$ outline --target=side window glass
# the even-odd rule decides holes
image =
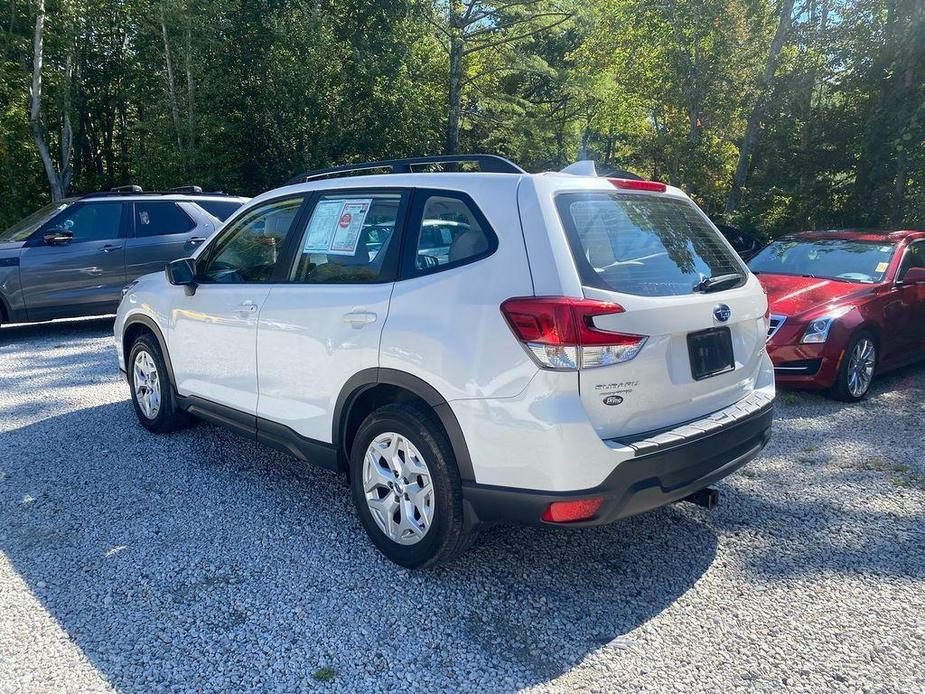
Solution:
[[[388,251],[397,241],[396,227],[398,223],[403,195],[396,193],[361,193],[357,194],[328,194],[320,197],[302,235],[290,279],[302,283],[367,283],[392,280],[394,273]]]
[[[135,204],[135,236],[140,238],[154,236],[187,233],[194,228],[195,224],[185,212],[177,205],[171,202],[140,202]]]
[[[107,240],[119,238],[120,234],[122,211],[122,203],[112,202],[76,204],[54,219],[47,225],[48,229],[63,229],[70,232],[73,236],[72,243]]]
[[[484,256],[492,250],[493,237],[479,222],[476,216],[464,201],[456,198],[433,195],[427,199],[423,212],[421,224],[416,241],[415,266],[417,270],[428,270],[436,267],[461,264],[469,260]]]
[[[898,275],[898,279],[902,279],[908,270],[912,268],[925,268],[925,242],[918,242],[909,246],[904,256]]]
[[[205,282],[230,283],[262,283],[270,281],[277,259],[281,254],[286,237],[304,198],[300,196],[278,201],[256,208],[237,221],[218,238],[214,249],[198,272],[201,280]]]

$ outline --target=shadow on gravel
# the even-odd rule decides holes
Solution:
[[[204,424],[165,438],[150,435],[136,424],[128,401],[61,415],[3,434],[4,459],[0,464],[0,547],[51,615],[113,686],[129,691],[160,689],[300,689],[323,686],[311,678],[316,669],[332,667],[339,688],[409,688],[412,682],[378,680],[388,668],[415,673],[414,688],[508,689],[543,682],[570,669],[591,651],[657,615],[692,587],[715,559],[716,537],[693,513],[667,509],[604,528],[579,531],[499,528],[486,532],[458,564],[429,572],[408,572],[388,563],[372,549],[353,513],[347,488],[331,473],[306,469],[283,455]]]

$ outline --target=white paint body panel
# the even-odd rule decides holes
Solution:
[[[348,380],[359,371],[378,366],[380,337],[389,309],[389,300],[393,284],[359,285],[273,285],[261,312],[257,341],[257,362],[260,390],[257,412],[259,416],[287,426],[301,436],[332,443],[333,415],[338,396]],[[371,322],[347,322],[350,313]]]
[[[170,354],[178,393],[184,396],[196,396],[254,415],[257,407],[257,323],[260,310],[270,290],[270,285],[248,284],[201,284],[193,296],[187,296],[181,287],[174,293],[165,336]]]
[[[484,180],[464,188],[480,208],[498,236],[498,249],[489,257],[464,266],[398,282],[394,289],[381,347],[381,366],[410,373],[429,383],[448,401],[467,398],[508,397],[522,391],[538,369],[512,334],[500,310],[501,303],[508,298],[533,294],[533,289],[516,207],[516,188],[520,177],[505,175],[498,180]]]

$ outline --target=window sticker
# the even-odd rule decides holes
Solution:
[[[875,271],[878,273],[882,273],[886,271],[888,267],[888,263],[886,262],[880,262],[877,266]]]
[[[337,222],[330,245],[329,253],[335,255],[355,255],[365,220],[373,199],[364,200],[355,200],[344,203],[342,212]]]
[[[303,254],[312,253],[326,253],[330,247],[335,227],[341,215],[344,205],[344,201],[334,200],[330,201],[320,201],[316,206],[311,218],[306,234],[303,247]]]
[[[354,255],[356,251],[367,215],[372,203],[372,199],[361,199],[357,200],[323,200],[318,203],[312,215],[306,234],[302,250],[302,254]]]

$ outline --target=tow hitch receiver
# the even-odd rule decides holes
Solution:
[[[682,501],[689,502],[709,510],[715,509],[719,502],[719,490],[707,487],[696,492],[682,499]]]

